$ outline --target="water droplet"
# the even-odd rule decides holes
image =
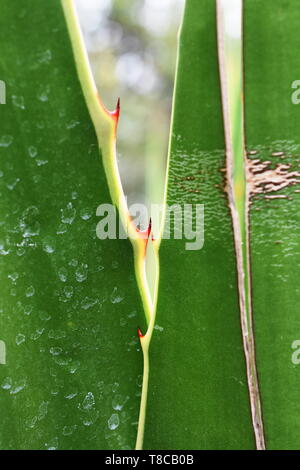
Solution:
[[[64,426],[64,427],[62,432],[64,436],[69,436],[73,434],[76,429],[77,426],[75,425],[71,426]]]
[[[20,181],[20,178],[16,178],[7,184],[7,188],[12,191]]]
[[[65,224],[60,224],[58,228],[56,233],[59,234],[57,235],[63,234],[67,232],[67,225]]]
[[[110,430],[114,430],[118,428],[120,423],[119,420],[119,415],[117,414],[112,414],[110,418],[108,420],[108,426]]]
[[[63,290],[65,297],[68,299],[72,298],[73,294],[73,287],[71,286],[65,286]]]
[[[78,394],[77,392],[72,392],[74,393],[71,393],[65,396],[66,399],[70,400],[76,397]]]
[[[48,162],[48,160],[44,160],[38,159],[36,161],[37,166],[40,166],[38,167],[46,165]]]
[[[25,424],[27,428],[33,429],[35,426],[37,422],[37,416],[32,417],[34,418],[30,418],[26,420]]]
[[[19,108],[24,110],[25,108],[24,98],[22,96],[18,96],[14,95],[12,97],[12,101],[13,105]]]
[[[57,356],[61,354],[63,350],[61,349],[63,348],[57,347],[54,347],[50,348],[50,354],[54,356]]]
[[[32,313],[33,307],[30,305],[26,305],[24,308],[24,314],[28,316],[29,315]]]
[[[7,390],[11,389],[12,385],[12,379],[10,377],[6,377],[3,381],[1,385],[1,388],[5,390]]]
[[[68,370],[71,374],[75,374],[75,372],[79,369],[80,365],[80,362],[78,361],[74,361],[69,365]]]
[[[61,219],[63,223],[68,224],[72,224],[76,216],[76,209],[73,207],[72,202],[69,202],[66,208],[65,209],[61,209]]]
[[[16,252],[17,256],[21,256],[20,257],[24,255],[25,253],[25,248],[21,247],[19,248],[18,248]]]
[[[99,417],[99,413],[98,410],[94,409],[87,411],[85,416],[83,417],[82,422],[84,426],[90,426],[94,424],[98,418]]]
[[[164,328],[160,326],[157,324],[154,326],[154,329],[159,331],[162,332],[163,332]]]
[[[118,288],[116,286],[113,290],[113,291],[110,298],[112,303],[115,304],[122,302],[124,299],[124,297],[118,292]]]
[[[19,274],[16,272],[8,274],[8,278],[12,280],[12,282],[17,282],[15,281],[19,278]]]
[[[78,261],[76,259],[72,259],[69,263],[69,267],[70,266],[76,267],[78,265]]]
[[[24,389],[26,385],[26,380],[24,379],[20,379],[11,389],[10,394],[14,395],[18,393]]]
[[[50,254],[54,252],[55,250],[55,241],[50,237],[46,237],[43,241],[43,249],[45,252]]]
[[[40,224],[37,219],[39,212],[38,208],[34,206],[30,206],[24,211],[20,220],[20,228],[23,233],[23,237],[26,238],[39,235],[40,231]]]
[[[76,272],[75,273],[76,280],[79,282],[82,282],[86,280],[87,279],[88,271],[88,265],[86,264],[81,264],[81,266],[77,268]]]
[[[42,335],[45,330],[44,328],[39,328],[41,329],[37,329],[34,333],[31,334],[30,338],[34,341],[35,341]]]
[[[82,407],[83,409],[88,410],[92,409],[95,404],[95,400],[94,396],[92,392],[88,392],[84,399],[82,403]]]
[[[49,338],[54,339],[61,339],[66,337],[66,335],[65,331],[61,330],[53,330],[53,329],[49,331],[48,336]]]
[[[0,243],[0,255],[5,256],[9,254],[10,252],[10,250],[4,248],[4,244],[2,243]]]
[[[26,338],[24,334],[18,334],[16,337],[16,343],[18,346],[24,342],[25,342]]]
[[[85,297],[81,302],[81,307],[82,309],[87,310],[96,304],[97,304],[98,300],[97,299],[93,299],[88,297]]]
[[[132,311],[132,312],[128,314],[128,318],[133,318],[137,316],[137,312],[136,311]]]
[[[13,137],[10,135],[3,135],[0,139],[0,147],[5,147],[5,148],[9,147],[12,143],[13,141]]]
[[[35,294],[35,290],[33,286],[29,286],[26,290],[25,293],[26,297],[31,297]]]
[[[123,396],[119,394],[115,396],[112,401],[112,405],[113,409],[117,411],[121,411],[125,405],[129,398],[128,396]]]
[[[52,439],[51,438],[50,442],[45,444],[45,445],[47,448],[47,450],[57,450],[58,448],[58,438],[56,437]]]
[[[39,407],[38,411],[38,415],[37,417],[40,422],[47,414],[48,412],[48,402],[42,402]]]
[[[51,319],[51,315],[48,312],[44,311],[39,311],[39,318],[43,321],[49,321]]]
[[[68,277],[68,273],[67,269],[62,267],[62,268],[59,269],[58,274],[59,279],[63,282],[66,282]]]
[[[42,102],[47,102],[49,100],[50,86],[48,85],[46,86],[41,86],[38,91],[36,97],[37,95],[38,100]]]
[[[89,220],[91,218],[92,214],[90,210],[91,209],[82,209],[80,212],[80,217],[84,220]]]
[[[28,153],[31,158],[35,158],[37,156],[38,152],[36,147],[32,146],[31,145],[28,149]]]
[[[80,122],[75,120],[73,120],[69,122],[66,126],[67,129],[71,129],[75,127],[80,124]]]

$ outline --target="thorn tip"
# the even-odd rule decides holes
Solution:
[[[145,337],[144,336],[141,331],[139,327],[138,332],[138,336],[141,338]]]

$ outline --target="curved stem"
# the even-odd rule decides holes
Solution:
[[[141,447],[143,439],[146,412],[147,394],[149,375],[149,346],[154,328],[155,320],[159,276],[158,249],[160,240],[152,241],[152,231],[140,232],[132,221],[128,208],[122,185],[117,162],[117,153],[116,149],[117,129],[120,111],[119,100],[116,109],[112,112],[108,111],[103,104],[98,92],[92,73],[76,9],[73,0],[61,0],[68,28],[79,78],[90,115],[94,125],[102,155],[104,168],[112,200],[118,209],[122,223],[128,235],[133,247],[135,272],[137,282],[141,297],[148,328],[146,335],[141,340],[144,359],[144,376],[141,401],[137,445]],[[154,293],[152,298],[146,272],[146,253],[149,240],[153,243],[155,263],[154,276]]]

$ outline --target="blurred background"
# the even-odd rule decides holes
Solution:
[[[121,100],[121,115],[118,133],[118,155],[120,172],[129,205],[135,203],[159,202],[162,198],[168,143],[177,48],[177,34],[183,12],[184,0],[75,0],[95,80],[101,96],[107,108],[113,111],[119,96]]]

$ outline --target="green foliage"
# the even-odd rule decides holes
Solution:
[[[205,204],[205,245],[201,251],[185,251],[185,240],[163,241],[160,253],[161,274],[157,321],[165,329],[155,334],[151,348],[150,361],[151,365],[148,419],[145,444],[146,448],[181,449],[237,449],[254,448],[245,366],[239,316],[236,268],[232,223],[224,188],[225,149],[218,66],[216,35],[216,11],[214,2],[191,0],[187,3],[181,35],[168,189],[168,204]]]
[[[282,197],[271,200],[259,195],[253,201],[250,217],[251,227],[251,251],[254,318],[257,352],[257,363],[260,381],[267,449],[299,449],[300,433],[300,409],[299,400],[300,378],[298,366],[292,362],[292,343],[299,338],[299,314],[300,294],[298,284],[298,277],[300,261],[299,239],[300,203],[299,186],[291,185],[278,192],[269,194]],[[288,173],[297,172],[291,177],[299,180],[300,148],[299,134],[300,116],[300,107],[292,103],[292,83],[300,77],[300,63],[298,57],[300,46],[297,14],[298,4],[295,0],[283,1],[275,0],[271,4],[255,0],[245,0],[245,30],[244,37],[245,59],[245,101],[247,148],[258,152],[253,158],[272,162],[272,169],[280,164],[289,165]]]
[[[0,366],[0,448],[5,449],[45,449],[133,448],[135,442],[140,396],[142,365],[137,335],[138,316],[142,310],[134,276],[132,250],[128,241],[101,241],[96,238],[96,208],[110,199],[96,139],[77,78],[68,35],[59,1],[21,0],[17,2],[3,1],[1,6],[0,31],[1,56],[0,75],[7,82],[8,102],[1,109],[1,175],[0,184],[1,226],[0,230],[1,254],[0,339],[6,342],[7,364]]]
[[[133,449],[135,444],[141,393],[142,355],[137,332],[139,325],[145,333],[145,320],[134,274],[133,251],[127,240],[99,241],[96,236],[96,207],[111,200],[96,137],[76,74],[69,38],[59,1],[23,0],[14,3],[3,0],[0,21],[0,78],[6,80],[8,103],[1,107],[0,140],[0,267],[1,285],[0,308],[0,339],[6,346],[6,364],[0,364],[0,449]],[[225,187],[226,151],[219,71],[215,1],[207,0],[187,0],[179,45],[179,58],[174,105],[167,193],[167,204],[205,204],[205,245],[201,251],[186,251],[186,240],[163,240],[160,251],[160,278],[156,326],[150,348],[150,375],[144,448],[151,449],[254,449],[255,444],[241,329],[236,251],[237,242]],[[300,45],[295,12],[298,6],[296,0],[244,0],[245,129],[248,158],[239,160],[250,197],[250,229],[247,235],[247,203],[239,204],[244,241],[250,236],[250,254],[243,243],[243,256],[249,255],[257,365],[267,449],[297,449],[299,445],[299,373],[291,359],[293,342],[297,340],[299,293],[296,274],[300,264],[299,235],[299,170],[298,109],[291,101],[291,83],[300,77],[300,67],[297,55]],[[241,95],[237,115],[242,114]]]

